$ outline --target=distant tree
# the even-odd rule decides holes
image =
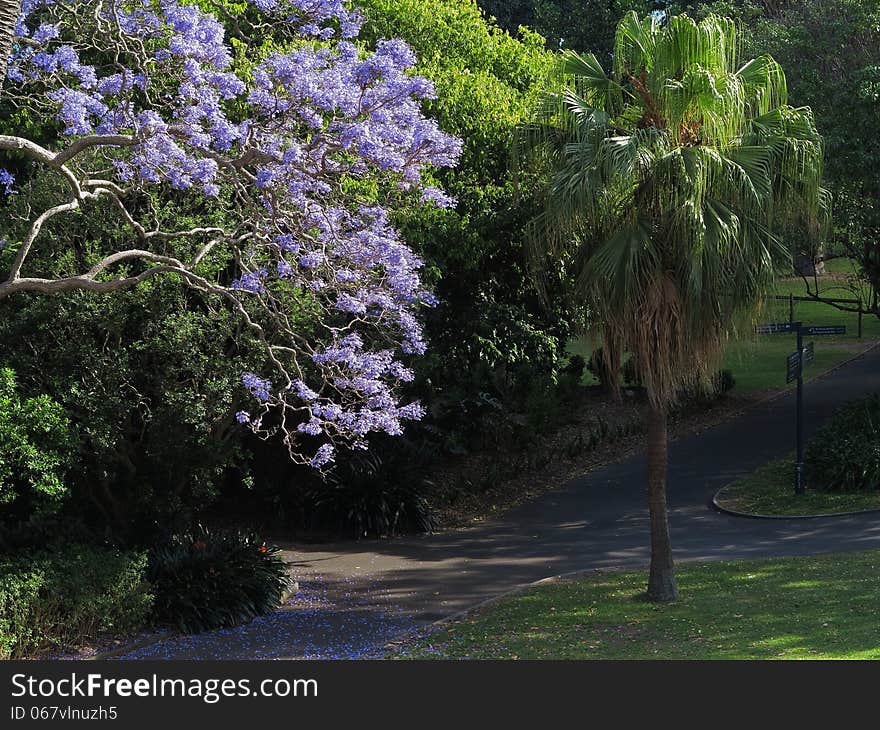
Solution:
[[[810,106],[823,133],[826,149],[825,184],[833,195],[833,224],[819,249],[802,253],[825,259],[846,256],[856,262],[856,273],[847,284],[866,307],[880,317],[880,176],[876,175],[880,160],[880,140],[875,132],[880,106],[880,5],[874,0],[787,0],[776,2],[753,0],[720,0],[689,3],[695,17],[711,13],[734,14],[741,22],[744,49],[750,54],[771,53],[787,70],[788,91],[793,103]],[[808,292],[818,296],[817,280],[805,277]],[[801,240],[790,241],[795,250],[807,243]],[[840,309],[858,309],[854,306],[835,304]]]
[[[783,69],[767,55],[740,65],[735,22],[711,15],[698,24],[686,16],[675,16],[666,24],[630,13],[617,28],[613,74],[606,74],[593,54],[565,53],[563,75],[520,138],[525,152],[549,170],[545,211],[534,223],[535,266],[540,270],[564,268],[575,298],[592,313],[589,325],[600,337],[605,353],[631,353],[647,395],[647,476],[652,552],[647,595],[657,601],[674,600],[678,595],[666,512],[667,410],[683,387],[710,379],[732,323],[754,312],[779,263],[790,260],[777,232],[795,223],[815,232],[822,210],[822,143],[809,109],[788,107]]]
[[[242,382],[257,404],[236,416],[260,434],[280,432],[293,460],[320,468],[333,460],[335,444],[362,446],[371,431],[399,434],[405,421],[422,417],[419,403],[400,403],[398,387],[414,376],[404,360],[426,350],[418,313],[435,302],[418,277],[421,264],[389,220],[395,209],[412,201],[448,205],[451,200],[421,179],[425,168],[455,164],[461,144],[420,113],[420,101],[434,95],[432,83],[409,72],[416,60],[407,44],[391,39],[365,54],[354,44],[363,20],[341,0],[259,0],[239,6],[231,38],[214,14],[177,1],[5,0],[0,5],[0,49],[10,49],[0,100],[8,112],[0,142],[6,164],[0,175],[6,194],[26,201],[19,218],[4,221],[0,299],[19,293],[118,292],[168,273],[197,291],[223,299],[264,345],[268,371],[243,373]],[[112,209],[121,234],[71,275],[55,277],[26,269],[36,248],[63,240],[71,221]],[[191,224],[179,229],[166,215],[162,194],[188,199]],[[268,47],[252,39],[272,35]]]
[[[617,24],[626,12],[633,10],[643,13],[658,8],[658,3],[653,0],[478,0],[487,15],[495,18],[500,26],[514,34],[521,25],[537,31],[546,38],[548,47],[554,49],[569,49],[585,52],[592,52],[605,67],[609,65]]]

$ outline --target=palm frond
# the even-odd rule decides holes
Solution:
[[[810,109],[788,107],[785,74],[769,55],[739,64],[736,23],[713,15],[698,22],[684,16],[672,18],[665,26],[630,12],[618,25],[612,74],[607,75],[593,55],[564,54],[556,85],[537,107],[532,122],[521,129],[517,143],[546,170],[545,210],[529,227],[532,265],[537,277],[547,265],[568,278],[580,310],[591,312],[590,326],[608,351],[633,353],[654,404],[669,403],[683,383],[706,377],[732,326],[753,312],[788,253],[782,233],[794,229],[814,238],[820,234],[830,206],[827,191],[821,187],[823,146]]]

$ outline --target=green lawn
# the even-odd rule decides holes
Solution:
[[[545,586],[502,602],[410,643],[404,650],[405,658],[542,659],[760,659],[771,658],[880,659],[880,624],[877,620],[877,607],[880,603],[880,550],[818,557],[682,564],[678,569],[681,598],[676,604],[654,605],[641,599],[647,579],[644,572],[608,572],[586,579]]]
[[[856,263],[852,259],[844,258],[837,258],[827,261],[825,265],[826,272],[830,273],[845,274],[854,274],[856,271]],[[844,294],[841,294],[841,296],[848,296]]]
[[[768,463],[751,474],[724,488],[719,494],[716,500],[723,508],[757,515],[808,515],[854,511],[880,508],[880,492],[829,492],[810,490],[808,481],[805,494],[795,496],[793,484],[794,458],[785,458]]]
[[[794,387],[794,383],[786,385],[786,357],[797,348],[795,334],[756,335],[748,330],[727,345],[722,367],[732,371],[736,380],[736,392],[745,392]],[[805,378],[810,379],[855,355],[861,346],[880,340],[880,319],[874,316],[863,316],[863,340],[858,339],[858,317],[856,313],[842,312],[826,304],[811,302],[794,302],[794,319],[809,325],[846,325],[847,335],[833,337],[823,336],[811,338],[815,343],[815,358],[805,370]],[[789,319],[789,302],[770,299],[759,319],[763,322],[783,322]],[[827,296],[852,298],[852,293],[845,289],[841,279],[820,278],[820,291]],[[775,294],[786,296],[790,293],[801,296],[805,293],[802,279],[780,279],[777,284]],[[591,351],[587,342],[578,340],[571,343],[569,349],[572,354],[579,354],[589,359]],[[840,272],[848,270],[853,265],[847,259],[828,261],[829,270]],[[584,381],[587,385],[595,382],[588,372]]]
[[[740,391],[761,390],[771,388],[785,388],[785,357],[796,349],[796,338],[794,334],[758,335],[743,333],[742,337],[730,344],[725,354],[724,367],[733,371]],[[848,334],[841,336],[823,336],[811,338],[815,343],[815,360],[804,370],[807,379],[815,376],[854,355],[860,343],[858,336],[858,314],[840,311],[826,304],[814,302],[794,302],[794,319],[808,325],[846,325]],[[766,322],[789,321],[789,302],[770,299],[760,320]],[[880,319],[873,316],[863,316],[863,343],[880,340]],[[827,296],[851,298],[853,294],[842,288],[840,280],[820,279],[820,291]],[[801,279],[784,279],[777,283],[776,294],[785,296],[789,294],[804,295],[804,285]],[[845,260],[836,260],[828,264],[837,269],[851,265]]]

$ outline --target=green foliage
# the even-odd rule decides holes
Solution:
[[[642,13],[655,9],[659,3],[650,0],[477,0],[486,14],[494,18],[501,27],[513,34],[517,32],[520,26],[526,26],[546,37],[548,49],[569,49],[592,52],[606,66],[610,61],[617,24],[626,12],[632,10]]]
[[[253,534],[237,530],[210,529],[200,526],[171,537],[167,543],[154,548],[150,556],[148,576],[155,590],[155,617],[158,622],[171,625],[186,633],[195,633],[221,627],[234,626],[277,609],[289,585],[289,579],[285,563],[280,554]]]
[[[62,297],[16,296],[0,301],[0,361],[14,368],[26,392],[46,394],[63,407],[76,432],[67,481],[69,516],[102,535],[130,544],[147,544],[160,531],[185,527],[197,513],[207,507],[229,483],[239,488],[249,477],[248,435],[233,418],[248,397],[241,384],[241,372],[259,370],[263,351],[226,302],[188,290],[177,280],[166,278],[143,283],[137,289],[111,295],[72,293]],[[122,222],[114,205],[85,201],[79,214],[46,222],[45,244],[31,255],[30,273],[52,279],[84,272],[110,251],[130,248],[138,234]],[[132,195],[126,202],[134,216],[168,231],[223,224],[224,191],[215,200],[190,190]],[[64,192],[53,177],[30,165],[30,171],[19,178],[19,194],[3,198],[9,244],[0,247],[0,268],[10,263],[20,243],[27,207],[48,206]],[[201,261],[198,273],[211,281],[233,273],[223,270],[229,261],[219,247]],[[169,239],[156,252],[190,259],[195,244]],[[290,307],[291,322],[306,337],[312,322],[306,305]],[[141,263],[130,263],[112,274],[138,273]]]
[[[562,353],[559,344],[566,334],[557,308],[547,312],[539,302],[525,272],[522,227],[536,209],[535,181],[525,176],[516,187],[510,171],[510,142],[513,129],[525,119],[553,67],[554,57],[544,49],[543,38],[527,30],[517,40],[485,20],[474,0],[359,0],[368,17],[364,37],[371,41],[399,36],[412,45],[419,59],[416,72],[434,81],[438,97],[427,104],[425,112],[437,119],[443,129],[465,139],[463,157],[455,170],[438,174],[438,182],[459,201],[454,210],[419,209],[410,211],[400,220],[405,237],[426,259],[428,277],[434,280],[440,305],[426,314],[426,327],[431,349],[418,368],[423,377],[420,387],[429,398],[461,400],[488,390],[506,400],[516,397],[515,379],[540,372],[547,378]],[[472,375],[463,383],[462,372]]]
[[[863,400],[852,402],[840,408],[830,421],[816,433],[807,446],[805,454],[808,481],[812,488],[833,491],[859,491],[880,489],[880,395],[876,393]]]
[[[424,475],[426,466],[433,455],[407,441],[377,447],[375,443],[369,452],[354,453],[333,469],[324,483],[318,484],[306,493],[306,508],[314,525],[327,527],[346,537],[391,536],[404,532],[431,532],[435,526],[435,520],[427,498],[432,485]]]
[[[880,294],[880,177],[876,174],[880,161],[880,141],[875,131],[880,104],[880,5],[874,0],[787,0],[776,2],[760,2],[756,0],[725,0],[721,2],[694,3],[694,13],[725,12],[741,19],[744,46],[748,54],[769,53],[786,68],[789,94],[793,104],[811,107],[823,135],[827,149],[825,183],[833,195],[833,227],[820,254],[844,253],[860,262],[858,282],[868,288],[853,286],[853,294],[861,297],[867,306],[877,308]],[[792,247],[803,246],[803,241],[792,240]]]
[[[753,311],[772,283],[776,269],[789,257],[780,240],[781,231],[798,226],[807,236],[816,231],[823,214],[822,143],[809,109],[788,106],[783,68],[767,55],[744,64],[738,57],[737,26],[732,20],[711,15],[698,23],[685,16],[675,16],[662,26],[655,17],[638,18],[633,12],[620,21],[616,38],[613,74],[607,74],[592,54],[565,53],[559,77],[518,137],[523,163],[547,170],[546,205],[532,226],[533,262],[538,278],[564,270],[571,300],[588,303],[592,320],[582,323],[596,332],[613,363],[624,353],[632,353],[649,398],[657,407],[671,404],[682,389],[711,376],[732,323]]]
[[[605,351],[602,347],[597,347],[592,352],[589,360],[586,365],[587,369],[606,390],[610,391],[614,389],[619,380],[619,375],[615,366],[606,362]]]
[[[582,355],[574,354],[569,357],[568,363],[564,366],[560,372],[563,375],[573,378],[579,382],[583,377],[587,368],[587,364]]]
[[[608,391],[614,391],[620,383],[632,386],[641,386],[641,381],[634,358],[628,357],[621,363],[614,364],[606,362],[606,352],[601,346],[591,352],[590,358],[586,367],[596,380]]]
[[[74,442],[74,436],[68,419],[61,406],[45,395],[29,398],[21,396],[16,386],[14,371],[8,368],[0,368],[0,528],[14,519],[18,524],[46,518],[58,511],[68,493],[65,477]]]
[[[0,660],[30,657],[51,650],[72,647],[103,632],[123,633],[138,630],[146,624],[152,608],[152,596],[149,584],[144,579],[146,554],[72,544],[68,544],[61,550],[50,552],[28,550],[12,555],[0,556]]]
[[[123,540],[143,543],[158,531],[187,523],[190,514],[208,506],[226,480],[247,472],[247,457],[243,449],[245,435],[233,418],[244,394],[240,387],[240,374],[246,367],[249,341],[234,316],[180,287],[175,281],[156,281],[116,296],[75,294],[60,298],[14,298],[3,302],[4,316],[0,322],[0,356],[26,376],[30,388],[49,394],[62,404],[76,427],[78,445],[67,482],[73,505],[100,532],[107,530]]]

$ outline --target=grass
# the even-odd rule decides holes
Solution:
[[[796,349],[796,336],[792,334],[758,335],[743,333],[741,337],[731,342],[726,352],[723,366],[734,373],[739,391],[748,391],[794,387],[795,383],[785,384],[785,357]],[[820,302],[794,302],[794,319],[808,325],[846,325],[847,333],[841,336],[822,336],[811,338],[815,343],[815,358],[804,370],[806,380],[814,377],[853,356],[861,345],[880,340],[880,319],[873,316],[863,316],[863,339],[858,339],[858,317],[857,313],[843,312]],[[763,322],[789,321],[789,302],[769,299],[761,316]],[[852,294],[841,287],[841,280],[829,278],[820,279],[820,292],[824,295],[851,299]],[[801,279],[782,279],[777,283],[776,294],[786,296],[790,293],[799,296],[804,296],[804,285]],[[833,260],[835,270],[847,266],[847,261]]]
[[[880,551],[874,551],[817,557],[683,564],[677,569],[681,598],[675,604],[652,605],[641,598],[647,581],[645,572],[608,572],[584,579],[545,586],[506,600],[411,643],[405,649],[405,658],[543,659],[880,659],[880,629],[875,608],[880,604]]]
[[[779,516],[829,514],[872,509],[880,509],[880,492],[875,491],[861,492],[829,492],[809,489],[809,483],[804,494],[796,496],[793,485],[794,463],[793,457],[770,462],[749,475],[724,488],[719,494],[716,501],[724,508],[751,514]]]
[[[793,388],[795,383],[786,384],[786,357],[796,349],[796,334],[755,335],[750,331],[742,333],[728,345],[721,368],[732,371],[736,380],[736,392],[749,392]],[[806,380],[816,377],[851,357],[869,343],[880,341],[880,318],[867,315],[863,317],[863,339],[858,339],[858,314],[840,311],[826,304],[815,302],[794,302],[794,319],[809,325],[844,325],[848,328],[845,336],[815,336],[815,358],[803,371]],[[760,317],[761,322],[783,322],[789,319],[789,302],[769,299]],[[852,298],[852,293],[844,287],[845,281],[839,277],[819,277],[820,294],[831,297]],[[777,281],[775,294],[803,296],[805,292],[803,281],[797,277]],[[835,259],[827,263],[828,270],[836,274],[848,273],[853,263],[845,259]],[[571,343],[569,349],[572,354],[579,354],[588,360],[592,351],[588,342],[578,340]],[[597,382],[588,372],[583,380],[586,385]]]

